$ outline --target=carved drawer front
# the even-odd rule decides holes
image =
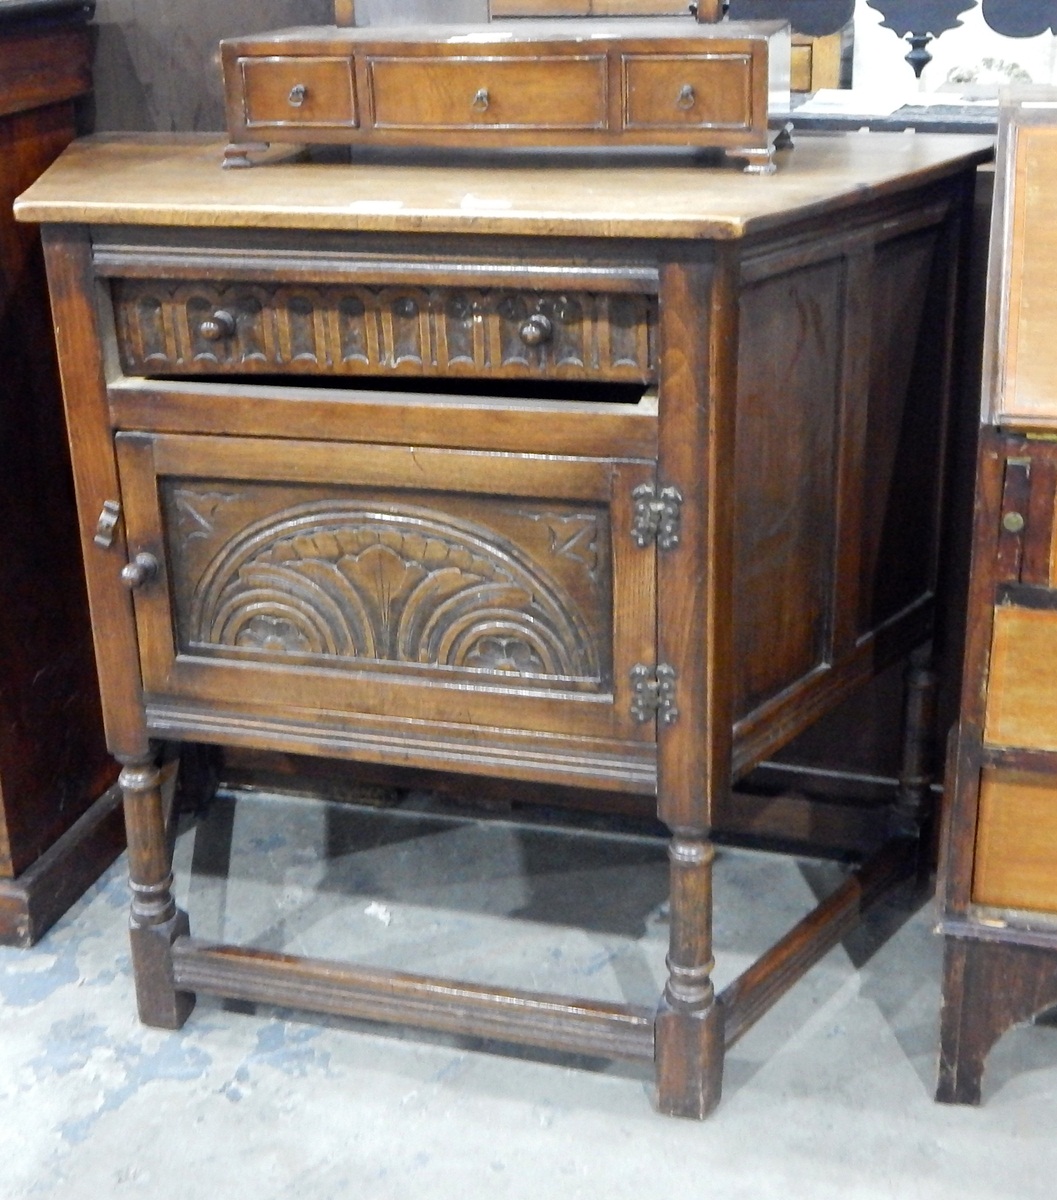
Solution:
[[[375,128],[406,129],[542,128],[580,130],[605,130],[607,122],[607,61],[604,54],[579,57],[482,57],[452,58],[371,56],[367,61]]]
[[[633,490],[653,476],[651,463],[253,439],[125,434],[117,438],[130,555],[153,556],[135,594],[144,688],[153,700],[207,702],[228,713],[249,711],[342,724],[355,713],[432,723],[637,740],[653,737],[631,714],[632,667],[652,659],[655,552],[640,547],[632,534]]]
[[[135,375],[257,373],[463,375],[504,377],[576,378],[647,383],[656,377],[656,297],[634,293],[521,291],[400,286],[279,285],[119,279],[112,284],[121,361],[126,372]]]
[[[287,125],[311,128],[355,128],[358,124],[355,85],[351,59],[339,57],[276,57],[242,58],[239,63],[243,84],[242,88],[245,124],[248,129]]]
[[[696,55],[626,55],[623,59],[624,126],[628,129],[677,129],[682,128],[747,129],[752,127],[753,60],[751,55],[742,53],[711,53]]]

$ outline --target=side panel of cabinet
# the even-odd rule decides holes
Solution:
[[[877,670],[929,636],[936,579],[947,405],[950,388],[956,222],[950,205],[942,201],[847,237],[833,230],[824,238],[756,250],[744,263],[740,303],[735,484],[734,594],[736,770],[740,772],[775,751]]]
[[[0,881],[19,878],[105,791],[115,775],[104,741],[67,444],[38,228],[16,224],[11,214],[13,200],[47,168],[76,134],[71,98],[89,88],[89,32],[80,28],[0,36],[0,508],[4,514],[0,527]],[[5,914],[0,911],[0,940],[5,936]],[[86,850],[84,871],[92,870]]]

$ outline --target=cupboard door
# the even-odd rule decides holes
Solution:
[[[632,716],[631,673],[637,663],[652,663],[655,627],[654,550],[639,547],[632,535],[632,491],[653,477],[652,462],[224,437],[120,434],[117,443],[130,555],[151,555],[158,565],[134,593],[146,701],[226,713],[349,725],[360,716],[399,718],[425,726],[474,727],[477,742],[509,730],[640,742],[654,739],[654,724]]]

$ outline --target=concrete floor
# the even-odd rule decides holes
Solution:
[[[974,1200],[1057,1196],[1057,1030],[1041,1026],[1010,1031],[992,1054],[980,1110],[934,1105],[941,950],[930,905],[911,915],[893,906],[825,960],[729,1052],[722,1106],[702,1125],[660,1117],[651,1109],[648,1074],[632,1067],[491,1047],[459,1039],[201,999],[184,1030],[174,1034],[141,1028],[135,1017],[125,930],[124,864],[121,860],[34,950],[0,949],[0,1199],[106,1200],[150,1195],[167,1200],[278,1200],[301,1195],[317,1200],[446,1200],[471,1196],[603,1199],[720,1195],[726,1200]],[[327,805],[271,796],[220,797],[204,820],[178,838],[178,893],[197,935],[551,990],[653,1003],[662,977],[666,933],[664,844],[627,828],[603,837],[443,816],[419,796],[397,810]],[[717,983],[724,984],[797,919],[836,878],[835,866],[724,850],[717,863]]]

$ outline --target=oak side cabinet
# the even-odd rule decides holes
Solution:
[[[409,155],[350,164],[278,156],[247,171],[223,171],[221,144],[183,136],[77,142],[18,202],[19,217],[43,223],[109,744],[122,763],[133,902],[130,927],[140,1016],[154,1026],[178,1028],[199,991],[655,1064],[660,1110],[700,1119],[719,1099],[724,1051],[853,924],[861,907],[914,867],[922,787],[912,767],[877,854],[718,996],[712,982],[712,832],[730,801],[732,782],[871,677],[931,637],[965,216],[978,163],[991,156],[990,141],[910,135],[803,137],[770,178],[690,166],[686,154],[644,163],[594,157],[541,165],[495,156],[427,166]],[[669,974],[656,1006],[596,1002],[211,943],[196,937],[174,900],[157,742],[194,742],[626,792],[653,799],[671,834]]]
[[[0,943],[27,945],[38,937],[118,853],[123,843],[119,812],[108,789],[115,779],[104,742],[73,491],[42,258],[37,232],[14,223],[13,199],[50,164],[75,135],[74,100],[89,90],[91,50],[87,21],[91,4],[29,1],[0,5],[0,511],[0,835]]]

